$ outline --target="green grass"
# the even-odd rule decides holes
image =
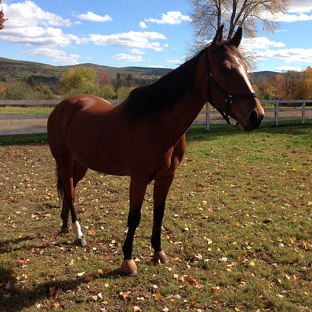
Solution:
[[[47,134],[34,134],[28,135],[30,134],[25,134],[23,135],[6,135],[0,136],[0,146],[5,146],[24,145],[32,144],[38,145],[38,144],[42,145],[42,144],[46,145],[47,143]]]
[[[0,106],[0,115],[33,115],[50,114],[52,111],[54,107],[44,106]]]
[[[0,299],[6,311],[46,311],[62,309],[68,311],[184,311],[311,311],[312,267],[311,193],[312,133],[311,123],[305,125],[286,123],[279,128],[265,123],[263,128],[252,133],[246,133],[237,128],[216,125],[207,133],[202,126],[191,128],[187,135],[187,154],[177,173],[176,178],[168,197],[165,219],[163,225],[163,246],[170,259],[169,264],[156,266],[150,264],[151,254],[150,243],[152,199],[152,184],[148,189],[142,211],[142,222],[136,233],[134,256],[138,261],[139,274],[134,277],[121,277],[118,270],[122,260],[121,246],[125,237],[128,202],[129,178],[98,174],[90,171],[77,188],[77,210],[89,244],[87,248],[76,248],[73,244],[73,233],[62,235],[58,233],[61,225],[59,205],[55,189],[54,165],[44,136],[24,136],[0,137],[0,255]]]

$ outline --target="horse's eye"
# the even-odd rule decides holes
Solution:
[[[225,66],[221,66],[223,67],[220,67],[219,72],[220,70],[220,73],[224,74],[228,72],[228,70]]]

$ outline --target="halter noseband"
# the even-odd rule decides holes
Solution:
[[[231,104],[235,101],[248,98],[258,98],[256,94],[252,92],[244,94],[236,95],[233,96],[225,91],[217,82],[213,77],[213,76],[210,70],[209,61],[208,56],[209,58],[208,50],[207,48],[207,54],[205,58],[206,59],[206,63],[207,85],[207,94],[209,102],[221,115],[225,120],[228,124],[236,126],[238,122],[234,124],[229,119],[228,113],[230,108]],[[212,84],[224,98],[225,100],[225,109],[224,111],[214,104],[212,99],[211,92],[210,93]]]

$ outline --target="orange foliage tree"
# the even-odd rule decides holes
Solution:
[[[4,14],[2,8],[0,8],[0,29],[3,29],[4,26],[3,25],[6,19],[4,18]],[[0,0],[0,5],[2,2],[2,0]]]

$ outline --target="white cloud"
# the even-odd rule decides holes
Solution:
[[[92,12],[88,12],[85,14],[80,14],[76,16],[79,20],[80,19],[93,22],[108,22],[113,20],[112,17],[111,17],[108,15],[101,16],[96,14]]]
[[[168,63],[174,64],[178,64],[177,65],[184,63],[182,62],[185,62],[180,59],[170,59],[165,61]]]
[[[117,61],[122,61],[137,62],[141,62],[143,61],[143,57],[139,55],[120,54],[117,54],[112,58]]]
[[[79,55],[72,54],[68,54],[64,51],[49,47],[40,47],[40,48],[23,51],[24,54],[27,54],[38,57],[39,56],[52,57],[52,58],[55,63],[67,65],[74,65],[78,64]]]
[[[145,52],[139,49],[133,48],[132,50],[131,48],[131,53],[136,54],[140,54],[141,55],[145,54]]]
[[[72,25],[70,21],[54,14],[44,11],[33,2],[29,0],[26,1],[9,5],[3,3],[3,9],[5,13],[5,17],[8,19],[5,23],[5,27],[0,31],[0,39],[7,42],[23,44],[38,45],[53,45],[65,47],[71,43],[71,40],[78,40],[77,36],[65,34],[60,27],[68,27]]]
[[[286,46],[283,42],[277,41],[272,41],[265,37],[257,37],[252,39],[248,38],[244,38],[242,42],[242,47],[247,53],[255,56],[258,61],[270,59],[275,59],[282,60],[286,64],[302,62],[312,64],[312,49],[296,48],[286,48]]]
[[[44,11],[33,2],[29,0],[24,1],[26,2],[15,3],[8,5],[3,2],[3,9],[5,13],[5,17],[9,19],[5,23],[5,29],[15,28],[16,26],[21,28],[41,25],[42,26],[48,26],[59,27],[64,26],[68,27],[72,25],[71,21],[68,19],[64,19],[56,14]],[[28,31],[24,30],[26,32]]]
[[[297,12],[301,13],[306,12],[312,12],[312,5],[311,0],[299,0],[301,1],[296,0],[292,0],[289,7],[289,12]]]
[[[310,0],[293,0],[290,4],[288,11],[284,15],[283,13],[271,14],[266,11],[263,14],[263,18],[270,20],[273,20],[277,22],[282,22],[289,23],[296,22],[311,21],[312,19],[312,1]]]
[[[1,30],[0,37],[3,41],[14,43],[36,45],[46,45],[53,46],[55,45],[64,47],[69,45],[71,41],[76,36],[67,35],[63,33],[61,29],[57,28],[47,27],[49,28],[37,27],[29,27],[25,28],[5,29]]]
[[[261,59],[271,58],[280,59],[287,63],[299,62],[312,63],[312,49],[295,48],[291,48],[289,49],[267,50],[259,52],[258,55]]]
[[[152,49],[158,51],[162,51],[163,49],[159,42],[155,42],[154,40],[163,40],[168,39],[164,35],[156,32],[139,32],[129,31],[131,32],[108,35],[92,34],[90,36],[90,41],[97,45],[106,45],[121,46],[142,49]]]
[[[294,71],[300,71],[304,70],[304,68],[296,66],[288,66],[285,65],[277,67],[273,70],[279,72]]]
[[[140,27],[144,29],[148,28],[148,27],[145,22],[141,21],[139,24]]]
[[[266,37],[256,37],[254,38],[243,38],[242,44],[242,48],[248,51],[251,51],[259,49],[268,49],[269,47],[273,47],[280,48],[285,47],[285,44],[279,41],[272,41],[270,40]]]
[[[161,24],[165,24],[176,25],[186,21],[191,21],[191,19],[189,16],[185,15],[184,15],[179,11],[170,11],[165,14],[162,14],[162,18],[161,19],[149,18],[144,20],[144,22],[147,22]]]
[[[278,13],[280,14],[277,14],[273,17],[271,18],[273,19],[277,22],[295,22],[308,21],[312,20],[312,15],[308,15],[303,13],[295,14],[284,14]]]
[[[164,66],[162,65],[152,65],[149,67],[154,68],[164,68]]]

